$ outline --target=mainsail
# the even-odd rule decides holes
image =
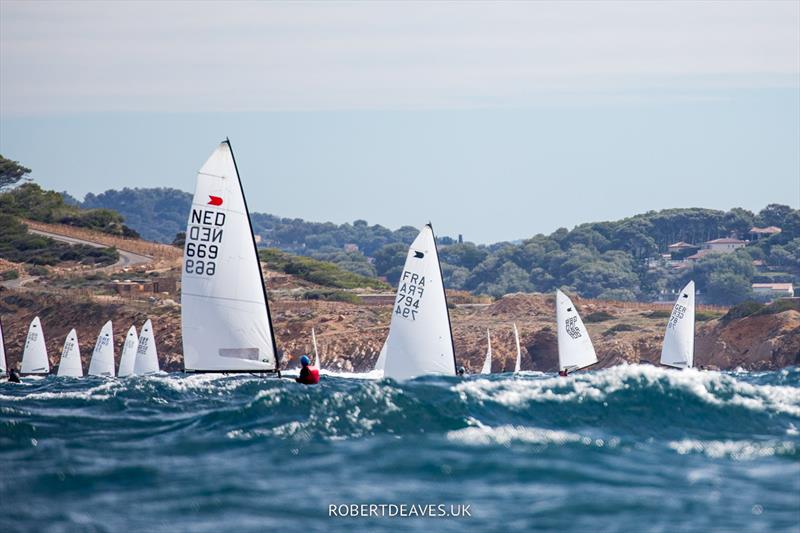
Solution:
[[[492,350],[490,334],[487,328],[487,351],[485,357],[484,363],[480,374],[491,374],[492,356]]]
[[[72,329],[68,334],[65,340],[61,354],[57,375],[60,377],[82,377],[83,373],[80,353],[76,330]]]
[[[88,371],[88,375],[93,376],[108,376],[113,377],[115,374],[114,349],[114,344],[112,322],[108,320],[103,326],[97,338]]]
[[[691,280],[682,290],[674,306],[665,332],[661,356],[660,364],[681,368],[693,368],[694,342],[695,312],[695,284]]]
[[[48,374],[50,370],[46,348],[46,344],[39,317],[37,315],[30,324],[23,353],[21,371],[22,374]]]
[[[514,322],[513,327],[514,337],[515,341],[516,353],[515,368],[514,372],[516,373],[520,372],[521,368],[521,351],[518,330],[516,325]]]
[[[272,372],[278,369],[277,353],[263,279],[246,202],[230,144],[227,140],[221,143],[199,171],[186,233],[182,274],[181,311],[185,371],[190,372]]]
[[[159,371],[159,365],[153,329],[151,320],[149,318],[142,327],[137,349],[134,367],[134,374],[140,375],[155,373]]]
[[[377,360],[375,366],[375,370],[385,371],[386,358],[387,348],[387,342],[385,341],[380,352]]]
[[[384,376],[401,380],[428,374],[455,375],[456,366],[452,336],[445,292],[432,225],[428,224],[422,230],[410,247],[400,279],[388,336]]]
[[[557,335],[558,341],[559,369],[563,371],[574,371],[588,366],[597,362],[597,357],[589,335],[571,300],[561,291],[557,289],[556,296],[557,318],[558,326]]]
[[[0,317],[0,374],[5,374],[7,371],[7,367],[4,341],[2,324],[2,320]]]
[[[134,371],[137,351],[139,342],[137,332],[135,326],[131,326],[126,336],[120,360],[118,374],[119,377],[125,377],[134,374]]]
[[[320,360],[317,343],[314,328],[312,328],[312,340],[313,348],[315,356],[314,364],[315,368],[320,369]]]

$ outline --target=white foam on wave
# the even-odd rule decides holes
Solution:
[[[692,439],[684,439],[679,441],[670,441],[667,446],[681,455],[693,453],[700,453],[715,459],[729,457],[735,460],[748,460],[779,455],[790,455],[796,452],[796,443],[789,441],[768,441],[764,442],[750,441],[718,440],[705,441]]]
[[[475,379],[467,380],[451,387],[463,400],[472,399],[482,402],[489,401],[516,408],[525,406],[532,402],[565,402],[602,401],[612,393],[629,388],[636,382],[636,386],[654,387],[663,391],[670,389],[683,390],[710,404],[741,406],[751,410],[783,413],[800,417],[800,394],[795,386],[759,385],[746,382],[734,375],[711,371],[701,371],[694,369],[676,370],[650,365],[620,365],[603,370],[577,373],[567,378],[546,375],[539,379]]]
[[[74,391],[70,390],[57,392],[51,392],[47,391],[31,393],[17,396],[5,395],[0,394],[0,400],[5,401],[53,400],[71,399],[94,400],[106,400],[112,397],[111,393],[121,388],[120,381],[109,379],[98,385],[85,390]]]
[[[580,435],[565,431],[523,426],[505,425],[494,427],[479,425],[447,432],[446,437],[450,441],[473,446],[483,446],[498,445],[509,446],[516,442],[530,444],[551,444],[562,445],[569,442],[579,442],[583,440]]]

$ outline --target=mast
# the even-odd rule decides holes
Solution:
[[[433,236],[434,250],[436,256],[442,289],[444,297],[446,313],[448,320],[448,324],[450,336],[450,341],[453,355],[454,371],[454,375],[457,375],[458,371],[458,366],[456,357],[452,330],[452,326],[449,311],[449,307],[443,277],[438,251],[438,246],[436,242],[436,237],[430,220],[426,225],[430,228]]]
[[[252,222],[249,209],[234,154],[231,144],[226,136],[225,142],[228,146],[234,166],[247,217],[248,224],[256,258],[264,299],[272,344],[276,365],[275,371],[280,375],[280,365],[281,359],[277,347],[271,315],[268,296],[255,237],[253,230]]]

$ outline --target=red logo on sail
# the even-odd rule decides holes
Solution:
[[[218,206],[222,205],[223,201],[223,199],[222,198],[217,196],[209,195],[210,200],[209,200],[208,204],[214,206]]]

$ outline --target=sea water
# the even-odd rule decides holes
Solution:
[[[23,384],[0,383],[0,507],[1,531],[193,531],[622,531],[800,531],[800,369],[756,373],[675,371],[649,366],[621,366],[562,378],[551,374],[531,373],[465,377],[426,377],[403,383],[326,374],[319,386],[302,386],[289,379],[237,376],[165,374],[121,379],[26,378]]]

